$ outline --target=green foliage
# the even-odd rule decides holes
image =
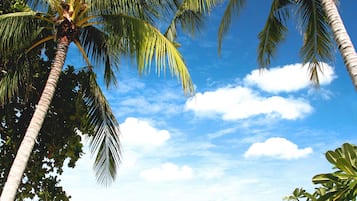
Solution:
[[[241,11],[246,2],[246,0],[228,0],[228,2],[227,6],[220,23],[218,34],[218,51],[220,54],[222,45],[223,37],[225,36],[229,29],[232,19],[231,19],[234,14],[236,14],[238,17]]]
[[[16,12],[23,11],[27,9],[27,7],[24,0],[3,0],[1,1],[0,2],[0,14],[3,14]]]
[[[200,29],[204,24],[204,16],[208,14],[218,3],[222,2],[222,0],[183,0],[179,2],[174,0],[174,5],[172,9],[175,14],[174,15],[164,35],[171,41],[175,41],[177,36],[177,27],[181,27],[183,31],[188,33],[194,36],[195,33],[200,31]]]
[[[208,12],[220,0],[148,0],[144,1],[130,0],[120,0],[116,1],[104,0],[94,0],[90,1],[78,0],[26,0],[27,5],[0,14],[0,55],[5,58],[0,58],[3,63],[0,67],[2,71],[0,83],[0,105],[6,104],[7,108],[21,94],[20,87],[24,87],[25,92],[32,91],[26,87],[33,87],[26,82],[32,78],[28,68],[33,59],[28,59],[31,54],[37,55],[39,50],[45,49],[50,54],[50,61],[55,53],[53,44],[64,39],[75,44],[87,63],[88,75],[77,75],[84,79],[77,87],[75,92],[82,98],[80,102],[85,105],[87,115],[81,115],[89,119],[94,135],[91,139],[91,149],[96,155],[94,167],[99,183],[110,184],[115,177],[117,168],[121,158],[118,124],[110,108],[108,103],[96,82],[92,67],[104,66],[104,78],[107,86],[116,82],[115,72],[119,67],[119,62],[122,56],[131,56],[137,65],[140,73],[149,72],[152,64],[156,63],[156,71],[159,75],[167,69],[180,80],[185,93],[190,95],[194,94],[194,88],[187,68],[174,40],[176,36],[176,27],[179,23],[182,29],[192,33],[200,26],[202,15]],[[67,114],[64,109],[56,112],[52,105],[47,115],[65,124],[70,121],[61,119],[74,114]],[[175,29],[168,28],[170,36],[163,34],[156,24],[162,25],[162,20],[172,16],[174,18],[168,24],[175,25]],[[71,99],[70,94],[63,95],[55,94],[53,105],[57,104],[56,99],[73,103],[80,100]],[[23,64],[19,66],[6,64],[8,61]],[[66,156],[77,157],[76,153],[68,152]],[[39,70],[41,77],[49,71]],[[53,122],[54,133],[58,126],[62,126]],[[42,87],[36,87],[34,91],[43,91]],[[26,101],[28,93],[24,93],[23,102]],[[67,81],[77,83],[74,78]],[[63,117],[57,115],[64,112]],[[59,85],[59,90],[65,86]]]
[[[258,53],[258,61],[259,65],[263,68],[269,66],[271,58],[275,56],[277,48],[279,43],[285,39],[285,36],[288,30],[285,25],[286,21],[289,17],[289,9],[288,9],[291,4],[291,0],[274,0],[272,4],[270,12],[267,20],[263,29],[258,36],[259,40]]]
[[[345,143],[339,148],[333,151],[328,151],[326,154],[326,158],[333,166],[336,171],[332,173],[319,174],[314,176],[312,180],[314,184],[319,185],[312,194],[301,188],[295,189],[292,195],[286,197],[285,200],[289,200],[291,201],[295,200],[304,199],[308,201],[356,201],[357,191],[357,146],[347,143]]]
[[[304,43],[300,50],[300,54],[304,64],[309,64],[310,78],[315,84],[319,85],[319,81],[318,72],[322,72],[323,69],[320,63],[323,62],[330,62],[333,58],[333,48],[332,35],[330,31],[325,12],[323,10],[321,0],[297,0],[298,13],[301,19],[301,27],[303,31],[303,39]]]
[[[85,72],[76,73],[73,67],[69,67],[61,75],[57,91],[38,138],[23,177],[22,182],[18,190],[17,199],[32,198],[36,196],[41,200],[67,200],[70,198],[59,184],[58,175],[61,175],[65,164],[69,167],[74,167],[76,162],[80,157],[82,153],[82,148],[81,137],[75,132],[79,130],[85,133],[92,133],[86,117],[87,111],[86,107],[82,98],[82,94],[79,89],[81,80],[84,76]],[[0,108],[0,157],[2,162],[0,164],[0,192],[4,184],[13,161],[28,124],[31,118],[40,94],[37,92],[42,90],[49,70],[50,61],[46,61],[34,60],[30,72],[31,78],[26,84],[32,90],[21,89],[16,97],[13,97],[9,103]]]
[[[60,181],[58,176],[62,174],[64,165],[70,167],[74,167],[76,162],[82,154],[82,145],[80,136],[77,135],[76,130],[85,132],[92,133],[92,129],[88,125],[87,110],[82,98],[82,93],[79,89],[86,72],[75,72],[73,67],[69,67],[61,75],[58,87],[58,92],[55,96],[45,121],[39,137],[30,158],[21,183],[16,196],[18,201],[27,198],[33,199],[35,197],[40,200],[69,200],[70,197],[59,184]],[[4,57],[0,56],[0,159],[0,193],[5,183],[9,171],[28,124],[32,116],[41,91],[47,78],[54,52],[51,48],[45,53],[50,60],[46,61],[40,58],[41,52],[37,47],[31,54],[24,55],[16,52],[12,52],[11,56]],[[24,6],[21,1],[15,1],[8,0],[0,2],[2,13],[9,13],[17,11],[23,11]],[[53,43],[49,44],[53,48]]]
[[[303,42],[300,52],[300,56],[303,64],[308,64],[309,73],[310,73],[309,77],[313,84],[317,86],[319,85],[319,81],[318,72],[323,70],[322,62],[329,63],[333,58],[333,40],[326,17],[326,15],[322,8],[321,0],[273,0],[267,20],[262,30],[258,35],[259,41],[257,61],[260,67],[263,68],[269,67],[272,58],[276,55],[279,45],[283,42],[286,37],[288,32],[288,28],[286,25],[290,14],[295,15],[299,22],[298,27],[298,31],[302,32]],[[218,50],[220,54],[221,48],[222,40],[229,28],[231,23],[231,17],[235,14],[238,16],[246,0],[226,0],[228,1],[226,10],[222,18],[218,33]]]

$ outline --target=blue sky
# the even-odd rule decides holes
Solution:
[[[318,173],[331,171],[331,167],[325,159],[324,154],[327,150],[334,149],[346,142],[356,143],[357,115],[357,95],[338,51],[334,63],[326,64],[324,73],[321,77],[321,89],[315,89],[308,83],[306,68],[302,68],[298,54],[302,41],[297,25],[292,22],[287,40],[282,44],[269,70],[259,74],[256,61],[257,35],[262,28],[269,10],[271,1],[252,0],[247,2],[246,6],[239,18],[235,19],[231,30],[224,41],[221,57],[217,53],[217,29],[223,7],[215,10],[210,16],[205,28],[194,38],[180,34],[181,49],[196,88],[196,96],[191,98],[185,96],[177,79],[168,74],[157,77],[154,71],[149,75],[139,76],[133,64],[123,62],[118,76],[119,86],[104,91],[119,122],[122,133],[123,159],[116,182],[108,189],[96,184],[92,167],[93,161],[88,150],[79,162],[75,169],[66,169],[61,179],[65,189],[72,197],[73,201],[111,200],[130,201],[164,201],[177,199],[185,201],[252,201],[281,200],[296,187],[312,188],[311,177]],[[353,42],[357,44],[357,29],[354,23],[353,9],[357,7],[357,1],[341,1],[340,12]],[[77,66],[82,64],[77,53],[71,52],[67,63]]]

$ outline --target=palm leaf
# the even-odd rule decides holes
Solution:
[[[320,62],[324,62],[329,63],[333,58],[333,40],[329,31],[329,27],[326,18],[325,14],[322,8],[321,1],[319,0],[297,0],[298,6],[298,13],[301,18],[301,27],[303,28],[304,38],[304,43],[300,51],[301,56],[304,64],[309,63],[310,78],[315,84],[319,85],[319,78],[317,72],[322,70]]]
[[[12,98],[18,95],[19,91],[29,79],[30,77],[29,64],[30,64],[26,59],[22,59],[23,58],[22,56],[21,60],[17,62],[15,62],[16,64],[12,66],[11,67],[0,80],[0,105],[2,105],[6,104],[10,102]]]
[[[124,48],[124,51],[130,53],[131,57],[136,57],[136,61],[139,73],[150,72],[150,67],[153,60],[156,64],[156,71],[159,76],[162,71],[165,73],[167,64],[172,74],[178,77],[181,81],[182,87],[185,92],[192,94],[193,92],[193,85],[187,68],[181,55],[173,43],[169,40],[157,29],[145,21],[143,20],[125,15],[107,15],[103,17],[106,25],[105,30],[109,33],[107,37],[110,37],[110,48],[114,48],[111,52],[115,52],[115,48]]]
[[[123,14],[139,18],[150,22],[153,23],[153,18],[159,17],[159,13],[157,11],[158,2],[154,0],[148,0],[144,1],[140,0],[92,0],[90,6],[92,15],[111,14]]]
[[[94,129],[94,135],[91,139],[90,146],[91,153],[95,156],[94,168],[98,183],[106,185],[106,186],[113,182],[116,176],[119,165],[121,160],[120,141],[119,137],[120,133],[119,129],[119,125],[115,118],[115,117],[111,110],[109,105],[96,81],[94,72],[90,71],[86,83],[82,85],[84,93],[84,100],[88,108],[88,115],[90,122]]]
[[[177,31],[177,24],[180,24],[183,31],[187,32],[192,35],[196,32],[200,30],[203,25],[203,19],[204,15],[208,13],[213,7],[217,5],[217,2],[219,2],[222,0],[184,0],[177,6],[177,10],[164,35],[169,39],[173,41],[176,39]]]
[[[89,26],[82,29],[80,37],[80,42],[87,55],[94,61],[96,66],[104,66],[105,68],[104,74],[104,78],[107,88],[111,83],[116,84],[117,82],[115,75],[114,70],[118,70],[119,62],[119,54],[124,52],[122,51],[124,50],[116,49],[118,54],[114,54],[110,51],[108,43],[108,38],[106,34],[97,28],[93,26]]]
[[[0,15],[0,54],[5,55],[9,54],[9,50],[13,50],[11,52],[23,50],[30,46],[31,42],[38,36],[43,29],[41,25],[42,20],[35,17],[37,13],[32,11],[26,12],[20,12],[8,14]]]
[[[271,58],[274,57],[279,43],[283,41],[288,30],[286,26],[284,25],[286,20],[289,16],[289,13],[287,8],[291,2],[290,0],[274,0],[272,4],[268,18],[263,29],[258,36],[259,40],[258,53],[258,62],[261,67],[265,67],[269,66]]]
[[[239,15],[241,10],[244,5],[246,1],[244,0],[229,0],[223,16],[220,23],[218,34],[218,51],[220,54],[222,45],[223,38],[228,31],[231,23],[231,19],[233,15],[234,14]]]

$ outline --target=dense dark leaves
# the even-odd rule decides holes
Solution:
[[[75,73],[73,67],[69,67],[61,76],[57,91],[34,148],[17,194],[17,199],[22,200],[26,198],[32,198],[35,196],[41,200],[67,200],[70,198],[59,184],[59,180],[58,175],[62,174],[64,165],[74,167],[76,162],[82,154],[82,147],[81,138],[75,131],[80,130],[84,132],[91,133],[86,116],[87,112],[79,88],[83,72]],[[16,96],[13,96],[6,105],[0,107],[0,156],[1,160],[0,167],[0,192],[6,180],[7,175],[15,156],[28,124],[31,118],[38,100],[49,70],[50,62],[41,60],[38,56],[33,56],[31,68],[27,68],[29,77],[21,86]],[[11,66],[11,61],[6,64]]]

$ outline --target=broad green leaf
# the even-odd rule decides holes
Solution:
[[[314,182],[312,183],[318,184],[330,182],[337,182],[338,180],[338,178],[332,174],[317,174],[319,175],[315,175],[312,180]]]
[[[336,162],[336,167],[350,175],[355,175],[356,173],[356,172],[350,163],[344,158],[338,158]]]
[[[327,160],[331,163],[331,164],[336,165],[338,157],[339,159],[340,157],[340,155],[333,151],[327,151],[325,155]]]
[[[351,164],[351,166],[355,168],[356,170],[356,153],[357,149],[350,144],[348,143],[346,143],[342,145],[343,152],[347,162]]]

